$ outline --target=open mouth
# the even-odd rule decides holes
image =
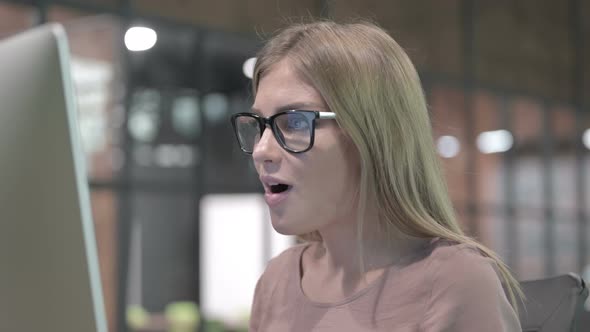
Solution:
[[[291,186],[284,184],[278,183],[280,184],[274,184],[269,186],[270,188],[271,193],[276,194],[284,192],[288,190]]]
[[[276,208],[286,200],[289,195],[289,193],[293,186],[285,183],[281,179],[273,178],[269,176],[262,176],[261,181],[264,187],[265,193],[264,197],[266,202],[270,208]]]

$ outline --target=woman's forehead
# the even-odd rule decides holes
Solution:
[[[262,115],[269,115],[283,111],[297,109],[320,110],[325,110],[325,104],[321,95],[313,86],[300,78],[300,76],[289,62],[283,60],[272,66],[260,79],[252,111]]]

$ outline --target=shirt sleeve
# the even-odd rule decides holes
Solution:
[[[470,249],[459,248],[448,257],[434,262],[430,270],[433,277],[431,296],[426,307],[425,319],[422,323],[423,331],[428,332],[461,332],[465,331],[496,332],[520,332],[521,328],[517,315],[508,301],[491,260],[482,256]]]

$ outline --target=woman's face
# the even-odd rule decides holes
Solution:
[[[351,141],[342,131],[335,120],[316,120],[315,141],[311,150],[298,154],[290,153],[282,148],[273,135],[271,130],[268,126],[253,151],[253,161],[265,190],[265,199],[269,207],[273,227],[280,233],[288,235],[300,235],[345,222],[353,222],[356,218],[355,202],[359,175],[359,163],[356,151]],[[291,66],[288,59],[284,59],[270,68],[260,80],[254,104],[252,108],[254,112],[266,118],[282,111],[297,109],[302,110],[329,111],[318,91],[313,87],[300,79]],[[272,193],[271,184],[288,184],[287,190],[279,193]]]

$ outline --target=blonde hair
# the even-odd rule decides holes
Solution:
[[[311,23],[291,25],[269,41],[258,55],[253,77],[254,96],[260,80],[271,67],[283,59],[288,58],[298,74],[318,90],[331,111],[336,113],[339,125],[351,139],[359,153],[361,165],[359,189],[359,233],[362,233],[364,212],[369,202],[375,205],[379,214],[379,226],[387,234],[398,232],[411,236],[426,238],[436,237],[473,246],[496,263],[498,272],[507,290],[512,306],[517,309],[516,296],[523,297],[518,281],[513,277],[508,268],[493,251],[464,234],[456,219],[433,142],[432,131],[425,98],[418,74],[406,53],[385,31],[371,23],[364,22],[341,24],[330,21],[320,21]],[[316,231],[301,237],[308,240],[322,240]]]

